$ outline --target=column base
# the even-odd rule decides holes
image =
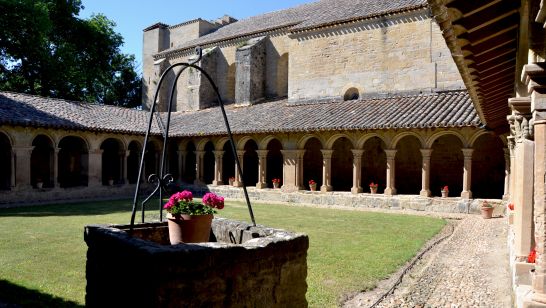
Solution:
[[[387,188],[384,190],[384,194],[387,195],[396,195],[396,189],[394,188]]]
[[[223,181],[219,180],[220,181],[214,180],[212,183],[212,185],[216,186],[223,185]]]
[[[323,185],[320,187],[320,191],[323,192],[328,192],[333,190],[333,187],[330,185]]]
[[[430,197],[431,195],[431,191],[429,190],[421,190],[420,192],[420,196],[426,197]]]
[[[262,183],[258,182],[256,185],[257,190],[258,189],[262,189],[267,188],[267,184],[266,183]]]
[[[471,199],[472,197],[472,192],[470,191],[462,191],[461,194],[461,198],[466,199]]]
[[[235,187],[242,187],[243,186],[242,183],[243,182],[235,181],[233,183],[234,188]]]
[[[363,188],[361,187],[352,187],[351,189],[351,193],[356,194],[361,193],[363,192]]]

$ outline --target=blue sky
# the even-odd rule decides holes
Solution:
[[[125,43],[122,49],[124,53],[135,55],[140,70],[142,47],[142,29],[159,21],[171,25],[200,17],[207,20],[215,19],[226,14],[241,19],[263,13],[295,6],[304,3],[313,2],[313,0],[277,0],[273,1],[251,0],[209,0],[193,1],[171,0],[138,1],[130,0],[83,0],[84,9],[80,13],[80,18],[87,18],[95,13],[102,13],[117,24],[116,31],[122,35]]]

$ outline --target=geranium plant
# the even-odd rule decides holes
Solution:
[[[378,184],[373,182],[372,181],[369,185],[370,188],[378,188]]]
[[[445,191],[449,191],[449,189],[447,185],[441,188],[443,189],[440,190]]]
[[[308,181],[310,182],[308,182],[310,186],[312,185],[316,185],[316,182],[312,179],[310,180]]]
[[[512,203],[511,202],[508,206],[508,208],[512,211],[514,211],[514,204]]]
[[[169,198],[169,201],[164,205],[164,209],[173,215],[179,215],[183,214],[190,215],[200,215],[215,214],[217,213],[216,209],[220,210],[224,208],[224,198],[210,192],[204,195],[201,202],[194,201],[192,193],[189,191],[185,190],[174,194]]]
[[[280,179],[278,178],[273,178],[272,181],[272,183],[280,183]]]
[[[484,208],[492,208],[493,206],[489,203],[487,201],[483,201],[482,206]]]
[[[527,258],[527,262],[530,263],[535,263],[536,261],[536,247],[532,249],[529,254]]]
[[[235,177],[229,177],[229,181],[235,181]]]

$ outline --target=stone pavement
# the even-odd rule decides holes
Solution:
[[[511,307],[511,280],[509,272],[507,241],[507,219],[503,217],[485,220],[478,215],[466,215],[463,219],[457,222],[451,221],[455,226],[453,234],[426,253],[404,277],[400,285],[376,307]],[[377,290],[361,293],[345,303],[344,307],[370,307],[377,299],[382,291],[388,290],[387,284],[393,285],[394,278],[380,284]]]

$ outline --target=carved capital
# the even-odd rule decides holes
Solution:
[[[322,153],[324,159],[331,159],[333,152],[333,150],[329,150],[321,149],[321,153]]]

